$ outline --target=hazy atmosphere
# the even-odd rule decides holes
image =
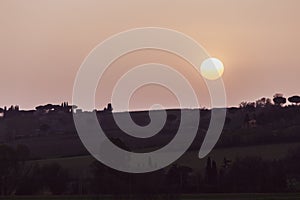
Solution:
[[[0,195],[0,199],[31,200],[47,199],[52,200],[82,199],[133,200],[251,200],[300,200],[300,194],[300,36],[300,0],[102,0],[0,0]]]
[[[279,92],[289,96],[300,93],[299,85],[300,42],[299,38],[300,32],[300,1],[296,0],[242,0],[213,0],[167,1],[163,0],[143,1],[134,0],[130,1],[108,1],[48,0],[40,1],[34,0],[22,1],[0,0],[0,41],[1,93],[0,106],[18,104],[23,109],[29,109],[44,103],[59,103],[63,101],[71,101],[73,83],[77,72],[83,60],[96,45],[111,35],[133,28],[151,26],[174,29],[190,36],[202,44],[211,56],[219,58],[224,63],[225,71],[223,76],[229,105],[236,105],[245,100],[250,101],[265,96],[270,97],[275,93]],[[194,87],[199,88],[199,95],[203,106],[209,106],[209,101],[206,94],[206,90],[202,81],[193,76],[188,65],[178,58],[167,53],[161,54],[153,52],[136,52],[126,58],[121,58],[113,64],[112,70],[116,71],[117,67],[133,67],[139,63],[164,61],[170,65],[185,72],[189,77]],[[146,108],[157,99],[151,99],[154,90],[150,88],[145,88],[134,95],[131,104],[133,109]],[[109,88],[118,76],[112,77],[108,76],[106,85],[99,84],[99,90],[97,96],[97,107],[101,108],[109,102]],[[177,103],[167,98],[161,98],[167,106],[175,106]],[[162,94],[169,95],[165,90]]]

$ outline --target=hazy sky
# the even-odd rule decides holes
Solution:
[[[229,105],[237,105],[244,100],[254,100],[263,96],[271,97],[275,93],[280,92],[288,96],[295,94],[300,94],[299,80],[300,68],[300,0],[190,0],[184,1],[168,0],[153,0],[149,1],[133,0],[109,0],[105,1],[97,0],[28,0],[24,1],[0,0],[0,58],[1,80],[0,90],[1,94],[0,106],[16,104],[25,109],[44,103],[58,103],[64,101],[71,101],[73,83],[78,69],[83,60],[96,45],[108,37],[121,31],[133,28],[149,26],[155,26],[175,29],[192,37],[205,47],[211,56],[221,59],[225,65],[224,80]],[[136,64],[146,62],[160,61],[175,65],[185,73],[190,74],[191,81],[198,87],[198,83],[189,67],[185,67],[186,63],[173,55],[156,51],[136,52],[115,62],[112,67],[131,67]],[[177,103],[172,100],[172,95],[161,88],[149,88],[145,87],[143,91],[137,91],[131,103],[133,108],[142,108],[158,101],[173,106]],[[105,84],[99,84],[99,90],[104,87],[104,91],[97,93],[97,107],[103,107],[109,100],[108,89],[113,82],[110,78],[117,79],[118,75],[115,70]],[[199,80],[199,91],[198,96],[203,99],[202,105],[209,106],[209,101],[205,96],[205,89],[201,85],[203,81]]]

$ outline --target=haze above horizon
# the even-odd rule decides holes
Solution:
[[[176,0],[170,4],[167,0],[142,1],[134,0],[116,1],[71,1],[65,0],[57,1],[47,0],[43,1],[31,0],[26,1],[4,0],[0,2],[0,56],[1,82],[0,91],[2,95],[0,99],[0,107],[14,105],[19,105],[23,109],[30,109],[49,102],[55,104],[65,101],[71,102],[74,79],[83,60],[95,46],[110,36],[132,28],[153,26],[174,29],[192,37],[204,47],[212,57],[218,58],[224,63],[225,69],[223,77],[227,95],[228,106],[236,106],[243,101],[253,101],[262,97],[271,97],[276,93],[282,93],[287,97],[300,93],[299,83],[300,43],[300,14],[297,10],[300,6],[300,1],[294,0],[281,1],[277,0],[247,0],[243,1],[235,0],[209,0],[202,1],[192,0],[187,2]],[[210,107],[210,100],[204,82],[190,70],[191,66],[183,60],[169,53],[151,50],[134,52],[122,57],[112,64],[111,70],[107,71],[106,78],[100,82],[96,96],[96,109],[102,109],[110,100],[110,92],[113,85],[123,72],[141,63],[156,62],[167,64],[184,73],[196,90],[201,106]],[[156,86],[146,86],[140,89],[134,94],[129,106],[134,110],[148,109],[153,103],[160,103],[167,107],[177,107],[178,103],[172,93],[164,88]]]

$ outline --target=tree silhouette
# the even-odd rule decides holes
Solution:
[[[15,150],[14,149],[10,147],[5,145],[1,145],[0,148],[0,194],[3,195],[10,195],[13,190],[13,188],[12,183],[16,182],[16,177],[18,166],[17,154]]]
[[[208,156],[206,167],[205,176],[205,180],[206,192],[216,192],[218,188],[217,189],[218,183],[218,171],[216,162],[209,157]]]
[[[217,170],[218,172],[217,167],[217,165],[215,161],[212,161],[211,177],[211,181],[214,186],[216,186],[218,181],[218,174]]]
[[[47,164],[45,165],[41,168],[42,174],[41,174],[43,182],[44,182],[44,186],[49,189],[52,193],[56,195],[61,194],[66,190],[68,181],[69,179],[69,175],[67,171],[58,164],[56,163],[50,163],[52,164]]]
[[[112,112],[113,111],[112,104],[110,102],[107,106],[107,111]]]
[[[9,195],[13,193],[16,189],[19,181],[23,177],[26,170],[25,167],[26,169],[25,161],[29,158],[30,154],[29,150],[26,146],[22,145],[18,145],[15,149],[9,146],[5,145],[0,145],[0,195]]]
[[[265,107],[267,99],[264,97],[262,98],[257,100],[256,103],[256,108],[261,108]]]
[[[208,156],[207,161],[205,173],[205,182],[208,184],[212,183],[211,182],[212,166],[212,164],[210,156],[209,158]]]
[[[254,111],[255,109],[256,103],[254,102],[248,102],[244,101],[240,103],[239,106],[241,109],[245,109],[249,111]]]
[[[286,99],[285,96],[284,98],[282,94],[276,94],[273,96],[273,100],[275,104],[275,105],[280,106],[284,105],[286,103]]]
[[[300,96],[296,95],[295,96],[289,97],[288,100],[290,103],[297,105],[300,103]]]
[[[17,186],[15,194],[18,195],[34,195],[39,193],[42,189],[43,185],[41,184],[42,180],[41,173],[42,175],[41,168],[38,164],[33,164],[26,169],[26,171],[19,181]]]

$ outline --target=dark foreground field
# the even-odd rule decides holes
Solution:
[[[149,199],[160,200],[167,199],[174,200],[172,199],[179,200],[300,200],[300,194],[206,194],[196,195],[179,195],[178,196],[174,195],[170,196],[168,195],[162,195],[149,197],[143,196],[108,196],[110,195],[102,196],[50,196],[22,197],[0,197],[1,200],[38,200],[111,200],[118,199],[122,200],[122,199],[126,200],[133,199],[133,200],[138,199]]]

